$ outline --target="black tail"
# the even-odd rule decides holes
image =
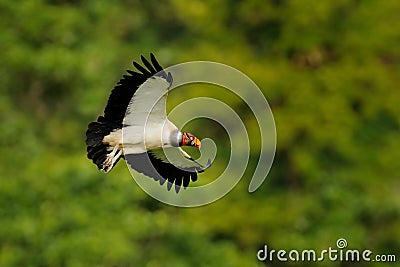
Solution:
[[[104,116],[99,116],[97,121],[89,123],[86,133],[87,157],[93,161],[97,166],[99,170],[103,168],[103,163],[107,156],[107,149],[108,145],[103,143],[103,138],[111,132],[119,127],[105,120]]]

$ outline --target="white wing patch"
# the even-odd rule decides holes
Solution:
[[[131,125],[140,126],[144,127],[147,121],[153,124],[163,124],[166,118],[166,100],[169,88],[171,84],[164,78],[159,76],[152,76],[143,83],[138,89],[132,98],[127,108],[127,112],[125,116],[123,124],[126,125]]]

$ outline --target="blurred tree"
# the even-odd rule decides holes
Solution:
[[[188,1],[178,0],[148,1],[64,1],[24,0],[16,2],[0,0],[0,91],[1,136],[0,239],[0,266],[257,266],[256,252],[264,244],[280,249],[325,249],[341,237],[346,238],[351,248],[367,248],[376,253],[398,253],[400,234],[399,158],[400,138],[399,74],[400,66],[398,1],[261,1]],[[246,191],[252,172],[250,166],[243,181],[229,194],[217,202],[202,208],[180,209],[166,206],[145,195],[132,181],[123,163],[108,175],[101,174],[85,157],[84,138],[85,127],[103,108],[110,90],[133,59],[153,51],[164,66],[191,60],[212,60],[230,65],[249,75],[260,86],[271,105],[276,121],[278,140],[276,159],[268,179],[256,193],[249,195]],[[248,111],[242,102],[227,96],[225,92],[193,90],[171,99],[171,103],[204,94],[223,99],[237,110]],[[224,169],[226,161],[220,158],[213,166],[218,173]],[[251,118],[246,121],[250,133],[259,134]],[[254,151],[249,165],[253,167],[259,157]],[[324,266],[343,266],[347,263],[323,262]]]

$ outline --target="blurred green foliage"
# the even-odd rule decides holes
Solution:
[[[256,256],[257,250],[265,244],[275,249],[326,249],[342,237],[347,239],[350,248],[369,249],[375,253],[396,254],[400,245],[400,104],[400,38],[399,1],[365,1],[351,0],[323,1],[299,0],[198,1],[168,0],[157,1],[41,0],[6,1],[0,0],[0,117],[1,149],[0,224],[0,266],[259,266]],[[111,89],[132,61],[153,51],[163,66],[194,60],[210,60],[230,65],[244,72],[257,83],[270,103],[276,121],[278,142],[276,158],[269,176],[260,189],[251,195],[246,190],[252,174],[250,166],[244,178],[232,192],[222,199],[205,207],[185,209],[166,206],[145,195],[132,180],[125,164],[121,163],[108,175],[99,172],[85,156],[84,135],[87,124],[101,113]],[[364,263],[324,262],[322,266],[363,266]],[[214,168],[221,173],[227,160],[214,163]],[[233,101],[235,109],[247,110],[242,103]],[[257,152],[251,155],[251,167],[257,162]],[[194,97],[198,93],[186,90],[186,98]]]

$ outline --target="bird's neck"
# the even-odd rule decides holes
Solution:
[[[171,146],[175,147],[179,147],[182,142],[182,132],[181,132],[178,130],[173,130],[175,131],[171,132],[169,140],[171,145]]]

